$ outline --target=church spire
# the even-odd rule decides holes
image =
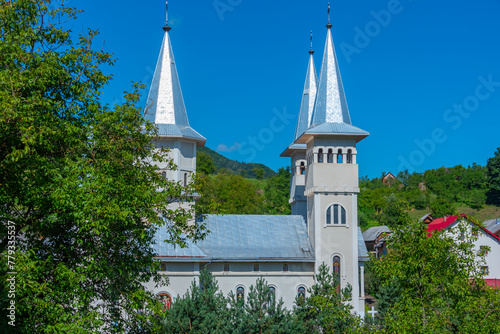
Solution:
[[[329,18],[327,34],[319,82],[318,93],[311,126],[326,123],[340,123],[351,124],[351,122],[340,73],[337,59],[332,39],[330,18]],[[328,11],[330,11],[330,5]]]
[[[297,140],[308,128],[311,121],[314,105],[316,97],[317,87],[317,76],[313,57],[314,51],[312,45],[312,39],[313,35],[311,30],[311,49],[309,52],[310,56],[303,93],[301,105],[299,113],[296,131],[295,135],[294,140]]]
[[[168,24],[168,0],[167,3],[167,18],[166,23],[163,29],[165,32],[163,41],[149,93],[144,118],[158,125],[160,137],[188,138],[196,141],[199,145],[203,145],[206,139],[190,127],[184,102],[177,71],[169,35],[171,28]]]

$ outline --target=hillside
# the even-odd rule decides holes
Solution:
[[[250,178],[254,179],[259,178],[269,178],[275,176],[277,173],[270,168],[263,164],[255,163],[250,163],[240,162],[233,160],[227,158],[213,150],[207,147],[199,147],[197,150],[198,154],[202,152],[208,155],[212,160],[215,166],[217,171],[225,170],[231,174],[240,175],[246,178]],[[259,177],[257,170],[263,170],[263,174]]]

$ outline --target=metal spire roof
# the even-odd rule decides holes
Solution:
[[[296,131],[294,141],[298,139],[308,128],[311,122],[317,90],[317,76],[313,56],[314,52],[311,46],[309,63],[307,71],[301,105],[298,118]],[[312,34],[311,37],[312,40]]]
[[[320,75],[318,90],[311,126],[327,123],[343,123],[351,125],[351,121],[346,100],[332,38],[331,31],[331,24],[328,24],[327,36]]]
[[[159,129],[159,137],[165,137],[186,138],[196,140],[199,145],[203,145],[206,139],[190,127],[184,102],[173,53],[169,36],[170,28],[167,23],[163,29],[165,33],[161,49],[149,93],[147,105],[145,109],[145,119],[155,123]]]

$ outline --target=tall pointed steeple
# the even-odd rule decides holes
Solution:
[[[331,30],[332,26],[329,16],[327,27],[327,35],[315,102],[312,119],[307,130],[298,138],[296,138],[296,143],[305,143],[311,135],[340,135],[355,136],[358,141],[368,136],[369,133],[356,127],[352,126],[337,59],[333,42]]]
[[[159,137],[185,138],[195,140],[198,145],[203,145],[206,139],[190,127],[184,102],[175,62],[169,35],[171,28],[168,24],[168,6],[167,8],[167,21],[163,29],[165,33],[162,45],[149,93],[147,104],[145,110],[145,118],[150,121],[155,123],[159,129]]]
[[[328,122],[337,123],[342,123],[351,124],[351,122],[342,82],[332,38],[331,29],[331,24],[326,25],[328,28],[319,82],[318,92],[313,118],[311,125],[316,125]]]
[[[311,123],[314,106],[316,97],[317,89],[317,76],[313,57],[314,51],[312,47],[312,30],[311,32],[311,46],[309,63],[307,71],[303,94],[297,124],[294,141],[298,139],[308,128]]]

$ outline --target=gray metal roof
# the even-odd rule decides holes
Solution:
[[[360,227],[358,227],[358,261],[363,262],[368,261],[369,259],[369,257],[364,238]]]
[[[168,31],[166,31],[164,37],[162,46],[149,92],[147,104],[144,115],[145,119],[157,124],[159,128],[159,135],[163,137],[181,137],[195,140],[202,144],[207,140],[190,127],[184,102],[175,62]]]
[[[500,229],[500,218],[495,219],[489,220],[488,220],[483,223],[483,224],[487,230],[488,230],[494,234],[496,234]]]
[[[363,237],[366,242],[368,242],[375,241],[381,233],[391,233],[391,230],[386,226],[376,226],[370,228],[363,233]]]
[[[335,123],[345,123],[350,125],[351,121],[345,95],[333,42],[330,27],[327,32],[327,36],[320,75],[317,95],[315,103],[312,121],[310,125],[317,125],[328,122]]]
[[[310,52],[310,56],[303,93],[297,124],[294,140],[296,140],[306,131],[309,126],[311,122],[317,90],[317,76],[315,67],[314,63],[313,52]]]
[[[369,133],[354,126],[344,123],[338,123],[326,122],[328,123],[323,123],[315,126],[311,126],[304,134],[313,134],[315,135],[328,134],[347,135],[363,137],[368,137]]]
[[[205,239],[194,244],[190,244],[188,249],[170,246],[164,242],[168,236],[167,227],[161,227],[157,233],[158,244],[154,246],[159,257],[166,257],[173,261],[185,261],[189,257],[194,261],[208,260],[213,261],[275,261],[314,262],[314,253],[307,232],[305,223],[302,216],[252,215],[207,215],[205,222],[210,232]]]

